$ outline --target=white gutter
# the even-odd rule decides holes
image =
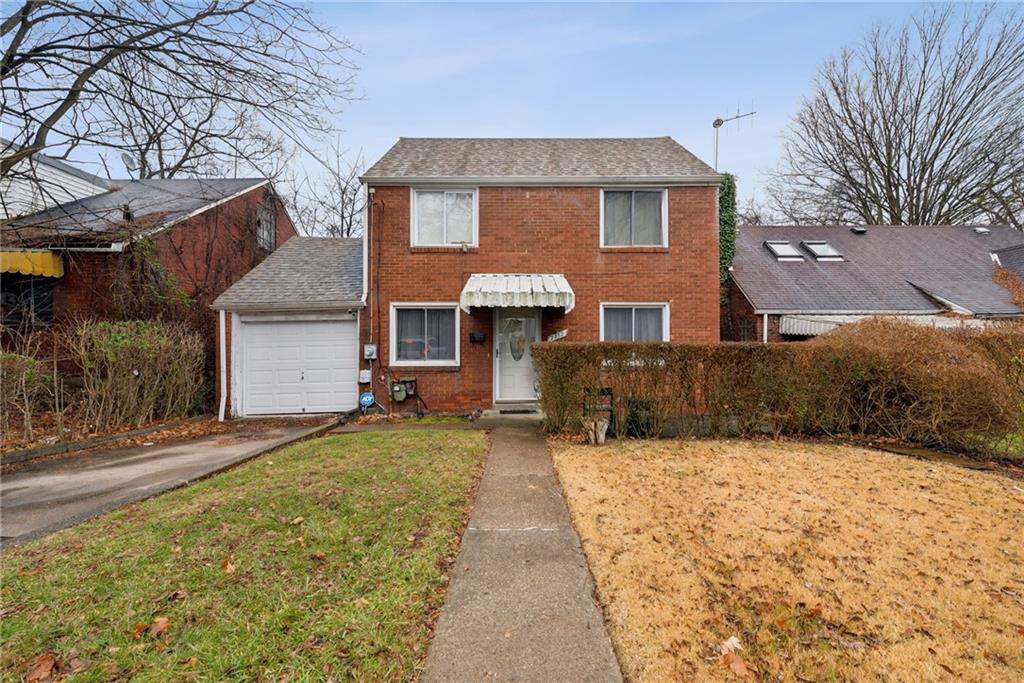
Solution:
[[[218,311],[219,325],[219,351],[220,373],[220,399],[218,415],[218,421],[223,422],[225,418],[227,395],[226,340],[226,314],[224,310]]]
[[[124,251],[125,246],[125,242],[112,242],[109,247],[71,247],[54,244],[49,245],[46,249],[53,251],[78,252],[113,253],[119,253]]]
[[[767,344],[768,342],[768,313],[764,313],[762,320],[762,343]]]
[[[363,256],[362,293],[361,302],[365,307],[368,297],[368,266],[369,256],[368,247],[369,219],[370,209],[369,205],[372,200],[367,183],[362,183],[362,189],[364,196],[363,219]]]

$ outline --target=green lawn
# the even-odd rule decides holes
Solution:
[[[445,566],[454,549],[470,493],[482,465],[487,440],[480,431],[421,431],[342,435],[306,441],[190,487],[106,515],[79,526],[3,553],[0,665],[4,681],[21,680],[35,657],[52,653],[69,669],[84,669],[71,680],[243,680],[408,679],[416,677],[430,637],[429,621],[443,600]],[[162,624],[167,618],[167,629],[155,635],[141,625]]]

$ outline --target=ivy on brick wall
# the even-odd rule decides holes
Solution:
[[[732,263],[735,253],[736,228],[737,220],[736,189],[736,179],[734,175],[725,172],[724,178],[719,188],[719,219],[720,265],[720,281],[724,287],[727,282],[729,269]]]

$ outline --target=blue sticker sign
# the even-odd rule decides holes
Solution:
[[[370,391],[365,391],[360,394],[359,401],[360,406],[365,409],[370,407],[375,404],[375,399],[374,394]]]

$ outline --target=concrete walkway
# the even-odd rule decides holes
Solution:
[[[154,445],[108,449],[20,465],[0,478],[0,541],[4,546],[25,541],[75,524],[125,504],[150,497],[233,466],[270,450],[329,428],[330,424],[317,427],[305,426],[247,429],[184,441],[160,443]]]
[[[593,584],[579,540],[570,519],[536,416],[481,419],[481,427],[493,428],[493,443],[468,527],[452,575],[447,597],[428,654],[423,681],[622,681],[621,675],[600,611],[593,601]]]

